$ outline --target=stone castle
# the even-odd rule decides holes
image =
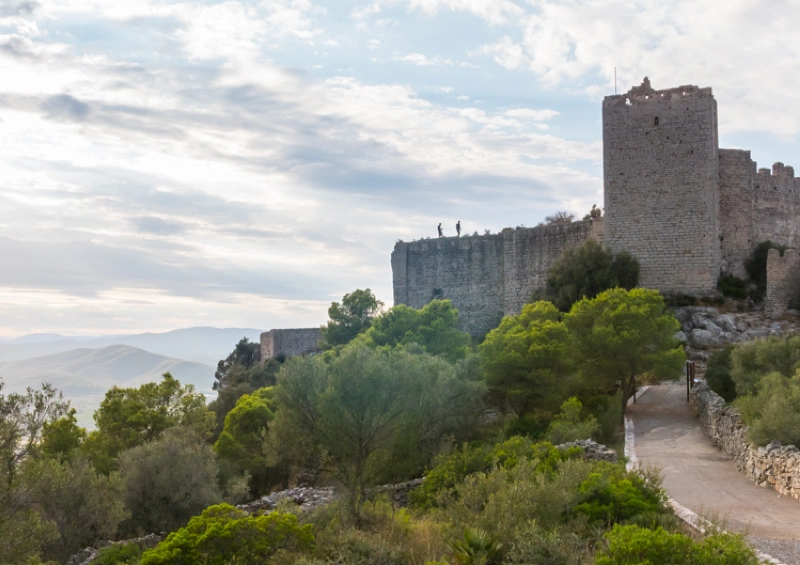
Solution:
[[[625,93],[603,99],[604,218],[531,228],[507,228],[495,235],[398,242],[392,254],[394,303],[420,308],[435,298],[451,299],[460,312],[461,328],[480,336],[498,325],[503,316],[518,314],[535,289],[544,286],[548,269],[564,250],[593,237],[615,252],[628,251],[640,261],[640,285],[665,292],[705,296],[714,294],[719,274],[727,272],[744,277],[744,262],[758,243],[767,240],[797,248],[800,236],[800,183],[792,168],[776,162],[771,169],[758,169],[748,151],[718,148],[717,105],[710,88],[688,86],[654,91],[646,77],[641,85]],[[790,250],[782,256],[774,250],[769,257],[767,308],[779,314],[793,291],[789,281],[800,265],[800,255]]]

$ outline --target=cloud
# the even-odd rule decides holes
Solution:
[[[477,65],[464,62],[455,62],[448,58],[435,57],[431,58],[426,55],[419,53],[411,53],[406,55],[393,57],[395,61],[406,62],[414,65],[426,67],[446,66],[453,67],[451,66],[477,68]]]
[[[87,117],[90,111],[90,107],[85,103],[67,94],[61,94],[49,97],[42,103],[42,109],[48,119],[56,120],[75,121],[82,121]]]
[[[39,3],[31,0],[3,0],[0,4],[0,18],[3,18],[17,16],[28,16],[33,14],[39,6]]]

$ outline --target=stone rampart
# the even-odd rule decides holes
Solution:
[[[265,361],[270,358],[276,358],[282,356],[287,358],[304,354],[319,350],[319,343],[322,338],[321,328],[305,328],[303,329],[283,329],[271,330],[261,334],[261,360]]]
[[[779,244],[794,247],[800,246],[800,179],[795,178],[793,168],[779,162],[774,164],[771,171],[765,168],[758,169],[753,179],[754,233],[754,244],[769,240]],[[754,162],[753,168],[757,167]]]
[[[704,429],[714,445],[734,461],[738,469],[759,486],[773,489],[782,494],[800,499],[800,451],[793,445],[783,446],[778,442],[773,442],[764,447],[757,447],[747,440],[747,430],[738,411],[733,407],[725,405],[724,399],[709,389],[705,383],[701,382],[694,387],[690,395],[690,407],[698,417]]]
[[[720,209],[720,236],[722,257],[729,273],[744,279],[747,275],[744,262],[750,255],[757,242],[754,241],[754,204],[753,181],[757,165],[752,161],[750,151],[725,149],[719,149],[719,160],[720,183],[719,187]]]
[[[397,243],[392,254],[394,302],[420,309],[434,298],[450,299],[459,311],[459,322],[462,329],[474,335],[483,335],[498,325],[503,316],[518,314],[535,289],[544,286],[548,270],[567,248],[579,245],[591,237],[602,239],[602,218],[565,224],[527,228],[505,228],[501,234],[431,239]]]
[[[768,254],[767,269],[767,290],[765,302],[765,313],[772,318],[777,318],[781,316],[791,307],[797,306],[793,304],[800,298],[800,253],[795,249],[787,249],[782,255],[778,249],[771,249]]]

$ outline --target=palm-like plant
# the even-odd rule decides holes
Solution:
[[[454,562],[462,565],[486,565],[494,560],[499,555],[502,545],[499,541],[484,530],[467,528],[464,531],[463,539],[448,543],[453,555]]]

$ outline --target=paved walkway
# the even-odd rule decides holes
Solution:
[[[636,455],[641,466],[656,466],[661,469],[665,490],[675,501],[702,516],[721,519],[726,529],[765,538],[784,540],[800,540],[800,501],[780,495],[774,491],[756,486],[743,474],[738,471],[734,463],[712,445],[688,407],[685,385],[675,384],[664,384],[650,387],[627,412],[634,424]]]

